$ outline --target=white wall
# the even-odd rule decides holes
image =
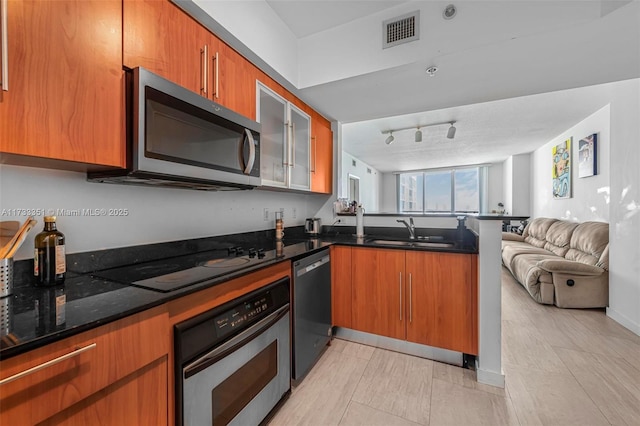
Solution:
[[[397,212],[397,175],[390,173],[382,173],[382,189],[380,211],[383,212]]]
[[[530,195],[531,193],[530,154],[519,154],[508,158],[503,164],[504,174],[504,180],[503,184],[504,198],[503,204],[506,212],[513,215],[519,215],[526,216],[531,214]],[[494,205],[491,209],[497,209],[497,204]]]
[[[543,216],[566,218],[577,221],[602,220],[610,223],[609,306],[606,314],[640,336],[640,166],[640,121],[640,79],[634,79],[610,84],[610,104],[593,114],[535,152],[531,155],[532,195],[532,217]],[[599,176],[577,179],[577,171],[573,172],[573,198],[564,200],[551,200],[550,154],[552,145],[570,136],[574,136],[574,144],[582,137],[595,132],[599,133]]]
[[[285,211],[284,216],[285,227],[302,225],[305,218],[313,216],[327,200],[327,195],[297,194],[262,190],[219,192],[209,192],[181,189],[156,188],[94,183],[86,182],[86,174],[14,166],[0,165],[0,204],[1,220],[26,220],[26,215],[12,213],[11,209],[41,209],[45,211],[61,209],[128,209],[128,215],[123,217],[103,216],[65,216],[58,214],[58,229],[65,234],[68,253],[72,253],[134,245],[221,235],[274,228],[274,212],[282,207]],[[33,239],[43,226],[42,214],[38,216],[38,223],[16,255],[16,259],[33,258]],[[269,209],[269,220],[263,220],[264,208]]]
[[[360,178],[360,203],[364,207],[366,212],[378,212],[380,209],[381,179],[381,173],[376,169],[347,153],[342,151],[342,193],[346,198],[349,192],[348,189],[349,182],[348,175],[350,174]],[[372,172],[370,173],[366,170],[368,169]],[[353,165],[354,160],[356,165]]]
[[[615,84],[612,88],[612,101],[610,107],[611,126],[610,137],[611,141],[610,162],[610,208],[609,212],[610,222],[610,294],[608,315],[640,336],[640,142],[640,79]]]
[[[588,221],[602,221],[609,222],[609,178],[610,170],[609,166],[611,141],[610,134],[610,107],[606,106],[558,136],[531,154],[532,208],[531,217],[548,217],[561,218],[579,222]],[[552,160],[551,153],[552,147],[561,143],[571,137],[573,138],[571,152],[572,165],[571,175],[572,197],[567,199],[553,199],[552,192]],[[579,140],[594,133],[598,133],[598,175],[592,177],[578,178],[577,163],[578,154],[577,149]]]
[[[503,173],[504,177],[503,182],[503,193],[504,199],[503,203],[506,211],[511,212],[513,208],[513,156],[510,156],[503,164]],[[497,203],[492,205],[490,210],[498,209]]]
[[[513,156],[513,165],[512,178],[513,182],[512,191],[512,209],[507,211],[514,215],[521,215],[525,216],[531,214],[531,198],[530,191],[531,185],[530,154],[522,154]]]
[[[504,205],[505,201],[503,183],[507,181],[505,171],[502,163],[493,163],[488,168],[488,181],[487,179],[488,189],[487,206],[488,212],[483,213],[488,213],[495,209],[498,210],[498,203],[502,202]]]
[[[298,87],[298,42],[295,36],[264,0],[243,1],[205,0],[192,0],[202,9],[292,84]]]

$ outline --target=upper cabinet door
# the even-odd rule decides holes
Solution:
[[[290,134],[291,168],[291,178],[290,187],[294,189],[299,189],[306,190],[310,189],[310,117],[300,109],[291,104],[289,106],[290,118],[289,116]]]
[[[2,83],[8,91],[0,90],[0,152],[70,161],[80,163],[124,167],[124,94],[122,64],[122,2],[117,0],[14,1],[2,0],[7,7],[5,39],[8,45],[7,60],[1,65],[8,68],[8,78]]]
[[[124,0],[123,5],[123,64],[130,68],[141,66],[188,89],[207,97],[211,92],[211,72],[213,65],[210,59],[217,46],[212,46],[213,39],[209,32],[176,6],[168,1],[148,0]]]
[[[239,113],[252,120],[256,120],[256,106],[254,89],[257,76],[257,69],[247,60],[237,52],[222,41],[213,36],[215,40],[216,49],[209,54],[212,55],[212,96],[210,99],[225,106],[230,109]]]
[[[312,116],[311,160],[311,192],[331,194],[333,189],[333,134],[331,128],[325,124],[325,120],[317,113]]]
[[[289,129],[287,117],[287,102],[269,89],[258,83],[258,115],[257,119],[261,124],[261,146],[260,150],[261,176],[263,183],[270,186],[287,187],[289,179],[289,161],[290,153],[287,145]]]
[[[256,111],[254,90],[257,70],[251,63],[168,0],[124,0],[124,45],[123,59],[124,65],[130,68],[141,66],[213,101],[254,120]]]
[[[310,116],[266,86],[261,83],[257,83],[257,98],[258,108],[257,119],[261,124],[261,175],[263,185],[302,190],[310,190]]]

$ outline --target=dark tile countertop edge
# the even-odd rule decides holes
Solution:
[[[451,248],[418,248],[403,246],[383,246],[370,242],[374,239],[402,239],[404,235],[398,235],[398,228],[365,228],[366,238],[357,240],[354,227],[343,227],[315,238],[305,236],[302,227],[288,228],[282,257],[225,276],[199,283],[167,293],[161,293],[134,286],[116,283],[90,275],[97,270],[121,266],[125,257],[131,263],[138,263],[154,259],[168,258],[161,247],[169,248],[173,255],[182,255],[192,250],[205,250],[227,240],[232,245],[242,241],[261,239],[268,246],[273,244],[273,231],[231,235],[98,251],[73,255],[68,255],[76,272],[69,272],[64,286],[43,288],[35,287],[24,281],[16,285],[11,295],[0,299],[8,316],[0,331],[1,343],[0,360],[4,360],[43,346],[155,307],[168,302],[285,261],[295,261],[323,250],[334,244],[355,246],[464,253],[477,253],[476,236],[467,229],[464,241]],[[56,315],[56,297],[65,295],[64,321],[59,321],[60,317]],[[16,261],[17,270],[25,276],[32,267],[33,261]],[[422,232],[446,234],[446,238],[452,237],[455,230],[441,230],[435,229]]]

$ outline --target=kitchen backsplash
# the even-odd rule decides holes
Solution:
[[[58,227],[67,237],[67,252],[72,253],[135,245],[272,229],[275,225],[274,212],[284,208],[285,227],[304,225],[305,218],[317,215],[325,204],[332,204],[332,197],[325,195],[291,193],[263,190],[215,192],[116,185],[87,182],[84,173],[14,166],[0,165],[0,220],[25,220],[31,212],[39,222],[16,255],[16,260],[33,258],[33,237],[43,226],[43,216],[51,214],[58,216]]]

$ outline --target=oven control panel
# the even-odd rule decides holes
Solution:
[[[175,325],[174,330],[176,360],[180,365],[191,362],[194,358],[203,354],[235,335],[240,333],[289,303],[290,297],[290,279],[286,277],[262,288]]]
[[[247,323],[259,317],[261,313],[264,313],[274,306],[272,298],[268,295],[247,301],[215,317],[214,322],[217,337],[223,337],[233,332]]]

